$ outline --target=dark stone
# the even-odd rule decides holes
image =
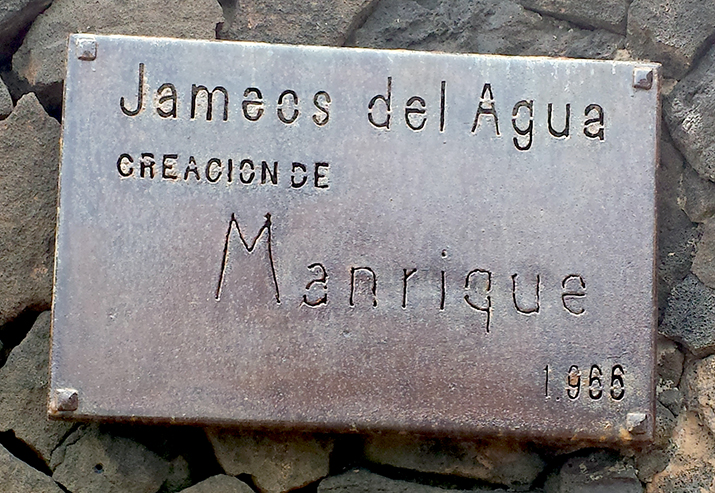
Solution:
[[[64,443],[53,452],[52,459],[53,479],[73,493],[125,493],[129,491],[137,493],[156,493],[168,476],[170,468],[168,463],[142,445],[132,440],[103,433],[95,426],[87,426],[70,435]]]
[[[182,490],[181,493],[253,493],[253,490],[245,483],[231,476],[225,475],[218,475],[209,478],[189,488]]]
[[[572,0],[516,0],[526,8],[540,13],[575,23],[580,26],[605,29],[620,34],[626,34],[626,20],[629,2],[625,0],[608,0],[594,1]]]
[[[365,457],[371,462],[428,473],[447,475],[454,475],[481,480],[516,488],[528,488],[534,481],[544,468],[544,462],[538,454],[530,450],[527,444],[505,439],[491,441],[483,440],[473,440],[422,438],[411,435],[385,434],[369,436],[365,443]]]
[[[5,81],[0,80],[0,119],[4,118],[11,114],[13,110],[13,102],[11,96],[7,87],[4,82]]]
[[[57,176],[59,152],[60,124],[48,115],[33,94],[27,94],[18,101],[15,109],[9,117],[0,123],[0,214],[0,309],[0,325],[6,324],[27,309],[41,310],[49,308],[51,304],[54,245],[57,199]]]
[[[673,386],[677,386],[683,371],[684,355],[673,341],[659,335],[657,343],[657,369],[659,377]]]
[[[684,397],[679,388],[670,388],[658,392],[658,401],[671,411],[674,416],[678,416],[683,409]]]
[[[373,14],[348,42],[356,46],[379,48],[399,48],[443,51],[521,55],[545,55],[596,58],[613,58],[617,50],[623,46],[624,38],[611,32],[581,29],[567,22],[555,20],[527,10],[513,0],[440,0],[418,2],[414,0],[397,0],[388,2],[381,2]]]
[[[655,475],[663,471],[670,461],[671,455],[667,450],[649,448],[636,456],[637,475],[641,482],[650,483]]]
[[[51,478],[18,459],[14,456],[0,444],[0,490],[4,493],[62,493],[62,491]]]
[[[690,166],[685,166],[683,170],[679,188],[679,204],[691,221],[698,223],[704,222],[715,216],[715,183],[712,182],[702,177]]]
[[[297,0],[282,0],[278,9],[275,2],[268,0],[254,0],[250,2],[241,1],[227,13],[227,21],[219,31],[219,39],[258,41],[266,42],[317,45],[342,45],[346,39],[367,17],[377,4],[377,0],[345,0],[338,2],[330,0],[311,1]]]
[[[157,426],[126,423],[122,424],[114,423],[106,423],[99,426],[99,431],[108,435],[125,438],[138,443],[169,463],[169,473],[159,493],[174,493],[182,490],[208,477],[220,474],[224,472],[215,457],[214,452],[203,429],[191,426],[174,425],[170,426]]]
[[[656,413],[655,428],[654,445],[660,448],[664,448],[668,446],[671,437],[676,423],[676,417],[670,410],[658,401],[656,401]]]
[[[707,286],[711,288],[715,288],[715,220],[708,220],[700,225],[699,229],[701,233],[701,237],[697,244],[695,257],[691,268],[693,273]]]
[[[695,69],[677,84],[665,99],[663,107],[667,123],[673,140],[691,166],[704,178],[715,181],[715,134],[711,131],[715,123],[715,57],[715,46],[713,46],[703,58]],[[707,2],[708,8],[715,8],[715,2]],[[697,15],[699,9],[695,9],[692,14]]]
[[[19,42],[22,35],[36,17],[52,3],[52,0],[3,0],[0,6],[0,64],[10,59]]]
[[[445,489],[404,481],[395,480],[374,474],[365,470],[356,469],[337,476],[330,477],[320,482],[317,491],[319,493],[468,493],[463,490]],[[497,493],[499,492],[506,493],[505,490],[479,489],[477,490],[468,490],[472,493],[486,492]]]
[[[557,489],[552,493],[643,493],[643,488],[633,467],[624,463],[614,454],[600,450],[585,457],[572,457],[561,468],[557,483]]]
[[[715,356],[711,356],[694,362],[688,367],[683,379],[684,381],[683,388],[688,411],[696,411],[703,423],[709,428],[711,432],[715,432]]]
[[[693,412],[688,412],[680,414],[672,439],[673,444],[670,453],[670,459],[666,467],[652,477],[647,489],[648,493],[700,493],[711,491],[715,474],[713,463],[715,459],[715,441],[707,429]]]
[[[671,0],[664,2],[657,0],[635,0],[631,3],[628,13],[627,32],[629,49],[638,57],[663,63],[665,77],[679,78],[687,73],[696,59],[715,33],[715,2],[696,0]]]
[[[695,247],[699,234],[695,226],[681,209],[679,200],[678,185],[683,174],[684,164],[682,157],[666,137],[661,142],[661,157],[656,173],[658,224],[658,258],[657,262],[658,304],[661,314],[665,307],[668,294],[675,285],[683,279],[690,271],[695,251]]]
[[[663,334],[680,343],[698,357],[706,356],[715,352],[715,332],[713,328],[715,324],[715,291],[705,285],[695,276],[691,274],[673,288],[669,296],[664,318],[659,329]]]
[[[53,450],[70,431],[72,424],[67,422],[49,421],[47,417],[47,402],[48,388],[51,315],[49,311],[41,314],[21,344],[13,349],[6,363],[0,370],[0,431],[13,431],[16,437],[28,445],[48,464]]]
[[[257,432],[235,433],[227,430],[215,429],[207,429],[207,435],[213,446],[217,459],[227,474],[237,476],[243,474],[250,475],[259,491],[263,493],[283,493],[293,489],[303,487],[328,475],[330,456],[333,446],[333,441],[308,434],[296,433],[271,434]]]

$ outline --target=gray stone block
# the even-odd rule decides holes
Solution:
[[[37,470],[15,457],[0,444],[0,490],[4,493],[62,493],[62,491],[51,478]]]
[[[0,124],[0,223],[0,319],[0,326],[8,322],[27,309],[46,309],[50,307],[52,287],[54,240],[57,200],[57,179],[59,152],[60,124],[48,115],[33,94],[27,94],[21,98],[12,114]]]
[[[231,476],[225,475],[218,475],[209,478],[195,485],[181,491],[181,493],[252,493],[253,491],[247,484]]]
[[[679,195],[678,200],[680,205],[691,221],[698,223],[702,223],[715,216],[715,184],[706,178],[701,177],[691,166],[685,166],[683,170],[679,185]]]
[[[404,481],[395,480],[374,474],[368,471],[356,469],[345,473],[338,476],[334,476],[321,481],[318,487],[318,493],[468,493],[463,490],[445,489]],[[493,493],[506,492],[506,490],[498,489],[494,489],[484,490],[481,489],[477,490],[469,490],[470,493],[489,492]]]
[[[611,453],[607,452],[596,452],[584,457],[574,457],[568,460],[561,468],[555,490],[547,493],[643,493],[643,488],[633,467],[625,464]]]
[[[418,2],[414,0],[394,0],[380,3],[373,14],[349,41],[356,46],[378,48],[394,48],[517,55],[544,55],[595,58],[613,58],[617,50],[624,46],[624,37],[602,30],[581,29],[567,22],[544,17],[537,13],[526,10],[513,0],[436,0],[429,2]]]
[[[665,381],[669,381],[672,386],[677,386],[680,380],[683,370],[684,355],[673,341],[659,335],[657,346],[657,369],[659,377]]]
[[[695,226],[681,208],[681,197],[678,185],[683,175],[685,166],[681,155],[673,146],[669,139],[665,138],[661,139],[661,152],[660,161],[656,175],[657,186],[658,236],[657,248],[658,300],[661,312],[665,309],[668,294],[676,284],[683,280],[690,271],[695,251],[695,247],[699,234]]]
[[[216,0],[128,0],[119,2],[111,0],[56,0],[47,10],[36,19],[26,36],[22,45],[13,57],[13,69],[21,78],[26,80],[35,92],[42,93],[43,99],[53,106],[59,107],[63,80],[65,75],[66,41],[69,34],[79,32],[103,34],[145,35],[154,36],[205,39],[214,39],[217,24],[223,21],[222,9]]]
[[[256,486],[263,493],[282,493],[305,486],[326,476],[329,471],[329,460],[333,445],[332,440],[314,437],[313,435],[296,433],[270,434],[257,432],[237,433],[219,429],[207,429],[207,435],[213,446],[217,459],[227,474],[235,476],[242,474],[250,474]]]
[[[713,328],[715,324],[715,291],[705,285],[695,276],[691,274],[673,288],[669,296],[664,318],[659,328],[660,332],[683,345],[698,357],[702,357],[715,352],[715,332]]]
[[[6,363],[0,370],[0,431],[13,431],[16,437],[31,447],[49,464],[52,451],[69,432],[73,424],[67,422],[49,421],[47,417],[47,406],[50,340],[50,311],[41,314],[23,341],[13,349]]]
[[[697,244],[695,257],[692,266],[692,272],[707,286],[711,288],[715,288],[715,220],[709,220],[700,225],[701,237]]]
[[[658,0],[634,0],[629,7],[627,27],[628,47],[636,56],[663,63],[665,76],[679,78],[686,74],[707,42],[715,32],[715,3],[710,1],[692,0],[672,0],[665,2]]]
[[[360,25],[376,6],[378,0],[343,0],[339,1],[325,0],[314,1],[296,0],[283,0],[278,7],[275,2],[268,0],[255,0],[250,2],[239,1],[228,15],[228,19],[219,32],[219,38],[224,39],[296,44],[321,45],[342,45],[350,34]]]
[[[683,388],[688,409],[697,412],[700,418],[711,431],[715,431],[715,356],[711,356],[701,360],[693,362],[688,368],[685,374]]]
[[[36,17],[52,3],[52,0],[3,0],[0,4],[0,61],[8,60],[12,56],[13,48],[16,47],[17,39]]]
[[[125,493],[130,491],[134,493],[156,493],[169,474],[169,464],[142,445],[130,439],[110,435],[99,431],[98,426],[90,426],[72,434],[52,455],[53,479],[73,493]]]
[[[8,89],[4,82],[0,79],[0,119],[4,118],[11,114],[13,110],[14,105],[10,94]]]

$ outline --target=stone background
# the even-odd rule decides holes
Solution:
[[[715,87],[715,1],[706,0],[212,0],[3,0],[0,4],[0,372],[0,493],[50,492],[238,493],[327,492],[437,493],[447,491],[616,492],[715,492]],[[659,194],[658,291],[659,321],[657,439],[648,449],[611,450],[504,440],[434,439],[408,435],[316,435],[131,425],[89,425],[46,421],[46,408],[52,266],[65,39],[70,32],[111,33],[502,54],[653,60],[664,64],[662,157],[658,173]]]

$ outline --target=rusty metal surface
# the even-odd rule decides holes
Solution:
[[[156,420],[352,430],[389,429],[615,441],[648,440],[654,429],[654,172],[657,158],[659,73],[657,64],[443,54],[84,35],[70,38],[65,100],[54,301],[50,413],[53,417]],[[207,118],[207,93],[215,87],[210,122]]]

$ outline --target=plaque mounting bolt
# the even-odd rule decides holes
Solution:
[[[642,434],[646,433],[647,429],[648,421],[648,414],[641,412],[632,412],[627,414],[626,421],[626,427],[629,432],[633,434]]]
[[[648,90],[652,88],[653,82],[653,69],[646,67],[636,67],[633,71],[633,87],[637,89],[641,89]]]
[[[50,404],[51,410],[53,412],[67,411],[70,412],[78,410],[78,394],[77,390],[69,388],[61,388],[54,391]]]
[[[91,61],[96,59],[97,53],[97,46],[96,39],[92,36],[78,36],[75,40],[76,47],[78,59],[87,61]]]

